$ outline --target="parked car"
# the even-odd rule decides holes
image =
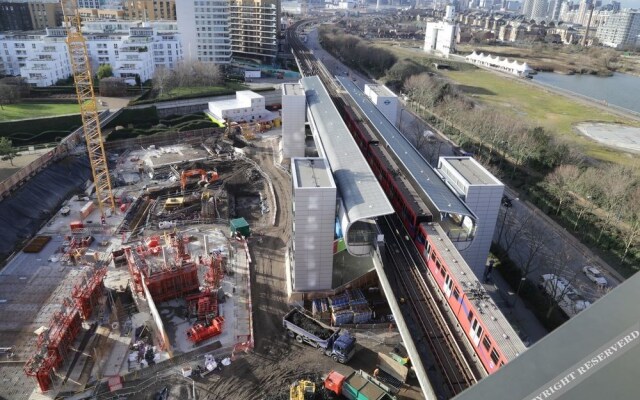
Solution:
[[[583,266],[583,271],[588,278],[590,280],[594,283],[599,286],[604,287],[608,285],[608,283],[606,279],[598,268],[591,266]]]

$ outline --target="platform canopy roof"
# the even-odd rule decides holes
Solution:
[[[305,90],[307,103],[312,121],[317,131],[322,147],[322,151],[326,157],[333,173],[335,182],[345,206],[347,216],[352,223],[357,221],[395,213],[387,197],[357,145],[321,81],[316,75],[300,79]]]
[[[427,197],[436,208],[431,212],[455,214],[467,216],[474,220],[478,219],[475,215],[458,196],[435,171],[432,167],[404,136],[348,77],[337,76],[338,80],[358,106],[360,110],[378,132],[388,147],[417,183]]]

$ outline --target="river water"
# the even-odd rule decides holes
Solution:
[[[601,77],[590,75],[566,75],[548,72],[540,72],[533,77],[534,81],[553,87],[566,90],[577,94],[591,98],[596,101],[603,102],[636,112],[640,112],[640,77],[624,74],[617,73],[610,77]]]

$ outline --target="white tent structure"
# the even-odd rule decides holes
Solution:
[[[527,63],[520,64],[515,60],[510,60],[506,58],[502,58],[488,54],[481,53],[479,54],[474,51],[474,52],[466,57],[466,61],[476,65],[501,71],[522,77],[525,77],[534,73],[533,69],[529,67]]]

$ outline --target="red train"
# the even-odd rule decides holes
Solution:
[[[525,346],[511,326],[485,291],[474,274],[440,225],[433,222],[433,215],[424,202],[401,173],[402,168],[388,152],[385,146],[380,146],[378,140],[359,120],[343,99],[336,99],[337,106],[355,140],[389,198],[396,212],[423,258],[431,274],[486,370],[490,374],[525,350]]]
[[[472,271],[439,224],[435,223],[422,223],[419,228],[415,243],[440,291],[443,295],[486,370],[490,374],[520,354],[527,348],[493,301],[488,295]]]
[[[336,99],[340,113],[371,168],[382,186],[397,214],[401,219],[409,235],[415,239],[417,232],[420,223],[433,221],[433,215],[416,192],[400,173],[400,169],[395,163],[384,147],[380,147],[377,138],[370,134],[363,125],[359,123],[353,112],[342,99]]]

